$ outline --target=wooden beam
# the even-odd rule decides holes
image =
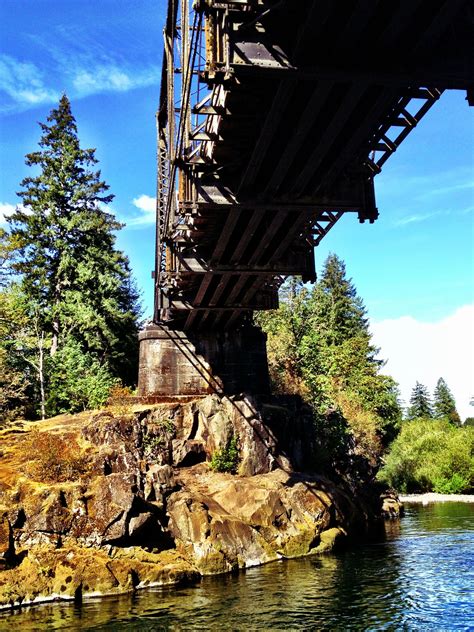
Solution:
[[[255,249],[249,260],[249,265],[255,265],[265,254],[266,249],[268,248],[284,221],[287,219],[288,215],[285,211],[278,211],[275,215],[270,225],[259,244]]]
[[[238,243],[233,252],[230,258],[230,263],[239,263],[250,241],[256,232],[260,225],[264,216],[264,214],[259,210],[254,210],[250,219],[247,225],[244,229]]]
[[[285,66],[279,67],[271,66],[265,67],[264,63],[257,65],[242,63],[233,66],[234,73],[238,76],[264,76],[268,79],[272,74],[284,81],[295,81],[322,80],[343,83],[353,82],[360,85],[402,89],[410,87],[423,87],[430,86],[448,89],[467,89],[472,83],[472,76],[467,63],[463,67],[458,64],[453,71],[451,60],[447,59],[444,63],[446,67],[439,66],[435,69],[414,66],[411,71],[399,71],[397,67],[382,71],[377,68],[371,68],[361,69],[357,67],[344,69],[322,66],[290,67]]]
[[[390,107],[395,105],[397,97],[397,91],[384,91],[378,99],[374,101],[373,106],[367,109],[357,128],[353,132],[338,155],[332,166],[327,172],[323,183],[318,183],[313,190],[313,194],[317,195],[318,191],[322,186],[329,187],[347,165],[354,160],[361,146],[370,139],[370,126],[376,128],[380,123],[380,118],[385,112],[389,113]]]
[[[211,257],[211,263],[218,263],[222,257],[226,248],[228,244],[233,231],[240,217],[240,211],[234,209],[230,211],[225,223],[225,224]]]
[[[257,142],[254,147],[252,155],[238,187],[238,192],[248,188],[253,184],[258,174],[259,169],[264,159],[270,145],[274,137],[274,133],[280,122],[283,116],[285,109],[289,102],[296,86],[296,81],[292,79],[284,80],[280,83],[273,100],[272,105],[262,128]]]
[[[287,146],[282,153],[279,161],[265,189],[265,193],[270,196],[275,194],[280,187],[298,152],[305,141],[310,130],[316,122],[319,113],[324,106],[334,84],[331,82],[318,82],[311,96],[303,113],[291,135]]]
[[[201,282],[199,289],[194,300],[195,305],[200,305],[204,298],[206,292],[211,282],[213,277],[213,273],[206,273],[204,277]]]
[[[216,307],[222,295],[230,280],[232,275],[228,273],[222,275],[217,287],[209,301],[209,306]]]
[[[310,155],[307,157],[305,166],[300,173],[291,189],[296,195],[301,195],[304,191],[311,177],[315,175],[318,169],[332,145],[363,96],[366,92],[366,87],[358,84],[352,84],[345,96],[337,111],[329,123]]]

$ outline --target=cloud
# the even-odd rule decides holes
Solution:
[[[5,203],[0,202],[0,226],[5,226],[7,222],[6,223],[6,218],[13,214],[17,208],[17,206],[11,204]]]
[[[147,63],[132,63],[103,55],[96,59],[91,59],[91,52],[54,52],[50,50],[50,60],[42,62],[42,67],[30,62],[25,62],[8,55],[0,55],[0,92],[7,94],[8,100],[0,109],[4,113],[23,111],[40,105],[57,103],[62,92],[66,91],[72,99],[76,99],[104,92],[123,92],[159,84],[161,73],[158,65]]]
[[[127,226],[140,226],[154,224],[156,220],[156,198],[143,194],[132,200],[133,205],[141,211],[141,215],[125,220]]]
[[[450,194],[457,191],[474,190],[474,181],[470,180],[467,181],[459,182],[449,185],[442,187],[437,188],[433,188],[429,191],[419,195],[418,198],[421,199],[438,195]]]
[[[97,65],[94,67],[77,67],[73,72],[72,82],[77,96],[85,96],[102,92],[125,92],[137,88],[149,86],[158,83],[160,75],[157,67],[153,66],[141,70],[135,71],[128,69],[122,68],[112,64],[106,65]]]
[[[58,98],[58,92],[51,88],[46,86],[44,81],[42,72],[35,64],[28,62],[23,62],[8,55],[2,54],[0,57],[0,90],[7,94],[13,102],[2,107],[3,112],[14,108],[18,104],[29,107],[56,101]]]
[[[426,385],[432,393],[439,377],[444,377],[456,400],[458,411],[462,419],[468,416],[474,416],[474,408],[469,405],[470,398],[474,393],[474,304],[461,307],[447,317],[432,323],[420,321],[408,315],[397,319],[372,322],[371,328],[375,345],[381,348],[380,356],[388,361],[383,372],[393,376],[400,386],[403,399],[407,405],[416,380]]]
[[[414,223],[422,222],[432,218],[440,215],[442,211],[436,211],[430,213],[420,214],[416,214],[399,219],[394,222],[394,226],[403,226],[408,225]],[[446,215],[446,211],[443,213]]]

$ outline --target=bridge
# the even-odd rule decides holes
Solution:
[[[168,0],[164,37],[162,79],[157,116],[158,164],[154,323],[141,333],[139,392],[145,396],[243,390],[262,392],[267,389],[265,338],[252,324],[252,311],[278,308],[278,288],[288,275],[299,275],[306,281],[315,281],[314,249],[345,213],[354,213],[360,222],[373,222],[378,218],[373,178],[447,88],[466,90],[469,104],[474,104],[473,42],[474,7],[469,0],[349,0],[190,0]]]

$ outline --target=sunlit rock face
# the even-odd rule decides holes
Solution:
[[[60,417],[42,422],[26,423],[1,431],[3,456],[0,462],[0,605],[5,607],[47,599],[79,599],[86,595],[118,593],[152,585],[194,581],[202,575],[226,572],[284,558],[331,550],[343,537],[364,530],[374,517],[374,509],[360,499],[354,489],[315,474],[314,428],[308,409],[292,400],[261,403],[247,397],[228,398],[211,395],[191,401],[170,403]],[[219,473],[210,467],[216,452],[225,452],[233,440],[238,449],[233,473]]]

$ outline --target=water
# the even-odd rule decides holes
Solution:
[[[67,604],[52,604],[35,607],[0,616],[0,630],[40,631],[45,630],[146,631],[177,630],[413,630],[474,630],[474,504],[446,503],[427,506],[409,506],[401,525],[389,523],[386,539],[382,542],[361,545],[337,554],[274,563],[234,575],[209,578],[194,586],[141,592],[135,596],[114,597],[86,602],[80,607]]]

